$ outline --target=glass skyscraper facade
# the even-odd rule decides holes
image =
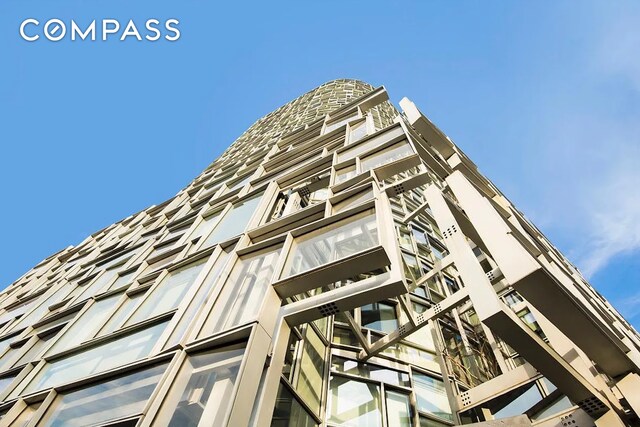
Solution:
[[[518,209],[477,169],[470,159],[405,97],[396,110],[384,89],[360,81],[343,79],[326,83],[261,118],[174,198],[128,217],[43,260],[0,293],[0,426],[293,426],[410,427],[463,425],[632,426],[640,423],[640,336]]]

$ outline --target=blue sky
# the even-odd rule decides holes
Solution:
[[[409,97],[477,163],[481,170],[505,192],[636,326],[640,325],[640,196],[640,54],[640,4],[628,2],[551,1],[533,2],[339,2],[235,2],[119,0],[4,0],[0,5],[0,141],[3,241],[0,286],[6,286],[43,258],[132,213],[171,197],[191,180],[256,119],[319,84],[340,77],[358,78],[387,88],[395,104],[404,96]],[[179,42],[119,42],[116,38],[103,42],[26,42],[19,38],[19,23],[30,16],[43,21],[54,18],[87,24],[93,19],[114,18],[144,23],[148,18],[179,18],[181,34]]]

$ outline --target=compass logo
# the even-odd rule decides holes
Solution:
[[[99,38],[104,41],[116,38],[123,42],[129,39],[154,42],[162,39],[173,42],[179,40],[181,34],[178,27],[179,19],[168,19],[162,22],[157,19],[149,19],[139,27],[131,18],[125,25],[116,19],[103,19],[99,21],[93,20],[89,25],[83,26],[79,25],[73,20],[67,23],[60,19],[54,18],[45,21],[42,25],[38,19],[30,18],[23,20],[19,28],[20,35],[25,41],[33,42],[43,39],[55,42],[68,38],[72,41],[95,41]]]

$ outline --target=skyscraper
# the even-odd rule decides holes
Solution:
[[[381,427],[462,425],[638,426],[640,410],[640,336],[609,303],[588,284],[578,271],[475,166],[470,159],[405,97],[398,112],[390,103],[385,89],[354,80],[334,80],[308,92],[257,121],[191,183],[171,199],[126,218],[45,259],[0,293],[0,426],[348,426]]]

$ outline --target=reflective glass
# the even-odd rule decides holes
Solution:
[[[202,247],[207,247],[220,242],[224,241],[240,234],[245,230],[250,219],[254,213],[260,201],[262,194],[258,194],[240,203],[236,203],[232,207],[217,224],[212,232],[206,239]]]
[[[373,191],[370,187],[369,189],[358,193],[334,205],[334,211],[335,213],[346,210],[350,208],[373,198]]]
[[[409,375],[406,373],[386,368],[373,364],[363,363],[337,356],[332,357],[332,369],[340,372],[358,376],[365,378],[372,379],[394,385],[410,387]]]
[[[205,258],[174,271],[168,274],[161,282],[158,286],[151,290],[148,297],[127,321],[126,324],[131,325],[177,308],[203,268],[207,258]]]
[[[450,407],[443,381],[431,377],[420,373],[414,372],[413,376],[414,386],[414,390],[416,394],[418,410],[425,412],[447,420],[453,420],[452,412]]]
[[[274,414],[271,423],[271,427],[316,427],[317,425],[315,421],[310,414],[306,411],[302,405],[285,385],[280,384],[274,410]]]
[[[414,152],[410,145],[406,143],[402,143],[400,144],[396,144],[363,158],[361,162],[361,167],[362,171],[365,171],[379,167],[383,165],[414,154]]]
[[[141,414],[148,400],[166,369],[167,364],[162,364],[113,379],[75,391],[62,394],[54,405],[51,414],[43,425],[47,427],[67,427],[97,425],[108,421],[135,415]]]
[[[320,266],[349,256],[379,245],[375,214],[371,210],[349,219],[332,225],[328,228],[317,230],[299,238],[295,242],[287,261],[284,277],[301,273]]]
[[[79,379],[92,374],[104,371],[147,357],[166,326],[167,322],[163,322],[101,344],[80,352],[46,364],[26,388],[27,392],[53,387]]]
[[[412,427],[411,417],[409,399],[407,395],[397,392],[387,391],[386,394],[387,423],[388,427]]]
[[[398,322],[394,305],[385,303],[373,303],[361,307],[362,326],[365,327],[387,333],[395,331],[398,327]]]
[[[208,273],[204,283],[200,287],[185,311],[182,315],[180,320],[165,345],[166,349],[176,344],[182,339],[190,324],[196,316],[196,314],[207,302],[214,286],[218,282],[219,274],[228,257],[228,253],[223,252],[215,263],[213,269]]]
[[[97,334],[98,336],[107,334],[112,332],[116,330],[121,325],[123,321],[133,310],[145,294],[145,292],[141,292],[133,295],[128,296],[126,300],[120,305],[116,311]]]
[[[83,313],[79,319],[72,324],[47,352],[48,355],[54,354],[73,347],[90,338],[92,338],[95,331],[105,320],[115,305],[121,298],[123,294],[118,294],[95,302]]]
[[[376,427],[382,425],[382,415],[380,397],[380,390],[377,385],[348,379],[337,376],[332,376],[329,397],[329,422],[348,427]]]
[[[218,331],[242,324],[255,318],[262,304],[266,292],[271,283],[276,263],[281,249],[277,248],[259,252],[259,253],[237,261],[224,285],[223,292],[225,293],[224,302],[217,302],[213,312],[217,317],[214,323],[213,331]]]
[[[216,426],[222,426],[229,408],[234,386],[244,352],[244,345],[219,349],[189,357],[179,374],[182,378],[189,377],[188,382],[175,381],[175,388],[171,393],[180,394],[180,399],[171,416],[168,426],[173,427],[196,427],[201,419],[207,420],[207,425]]]
[[[309,406],[317,413],[319,412],[323,386],[325,345],[312,327],[308,326],[307,329],[305,343],[302,350],[299,373],[297,379],[295,389]]]

